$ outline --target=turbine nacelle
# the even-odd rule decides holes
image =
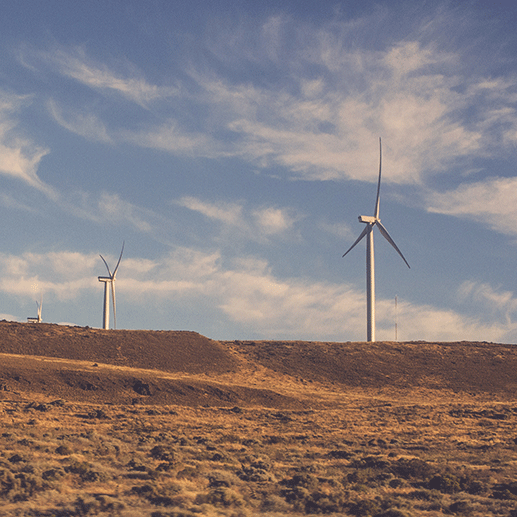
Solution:
[[[360,215],[358,218],[359,222],[364,223],[370,224],[374,224],[378,222],[380,222],[380,220],[378,217],[372,216],[368,216]]]

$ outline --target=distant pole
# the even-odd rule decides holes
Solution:
[[[398,302],[397,295],[395,295],[395,341],[398,341]]]

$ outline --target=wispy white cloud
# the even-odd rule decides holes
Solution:
[[[106,143],[114,142],[105,125],[95,114],[82,112],[72,109],[66,110],[55,101],[51,99],[47,104],[48,110],[57,123],[69,131],[92,141],[98,141]]]
[[[172,222],[165,217],[149,209],[142,207],[122,198],[119,194],[102,191],[97,195],[78,191],[69,195],[60,201],[60,206],[67,212],[79,218],[88,220],[100,225],[128,226],[138,232],[151,235],[161,242],[166,236],[172,228]]]
[[[517,235],[517,178],[490,178],[483,181],[460,185],[457,189],[444,192],[429,192],[425,201],[429,212],[445,214],[476,221],[500,233],[511,235]]]
[[[292,228],[295,221],[295,218],[284,209],[271,207],[257,209],[252,212],[252,216],[255,221],[257,227],[260,228],[263,233],[267,235],[272,235],[282,233]]]
[[[131,130],[122,130],[114,134],[113,137],[122,142],[128,142],[138,146],[165,151],[176,155],[199,156],[213,158],[228,156],[232,154],[224,148],[228,147],[224,143],[219,141],[209,134],[198,131],[192,131],[181,127],[177,121],[170,119],[168,122],[159,126],[152,126],[145,129]]]
[[[465,281],[460,286],[458,290],[458,297],[460,303],[473,305],[478,312],[484,315],[487,320],[498,321],[504,322],[507,327],[517,330],[517,324],[512,323],[517,315],[517,301],[513,292],[499,288],[495,288],[486,282],[470,281]]]
[[[243,206],[236,203],[213,203],[203,201],[191,196],[186,196],[175,202],[179,205],[202,214],[208,218],[233,226],[241,226],[243,223]]]
[[[356,234],[348,224],[344,223],[336,223],[320,222],[318,226],[323,231],[337,237],[345,242],[348,240],[352,240],[356,238]]]
[[[493,321],[486,324],[482,315],[469,317],[450,309],[442,309],[430,306],[413,304],[399,299],[398,308],[398,336],[401,341],[420,340],[443,342],[441,341],[478,341],[511,342],[516,340],[517,336],[516,332],[517,326],[505,322]],[[377,331],[377,339],[394,340],[394,327],[395,317],[392,301],[377,301],[376,309],[379,319]],[[379,329],[381,325],[385,329]]]
[[[0,206],[10,209],[18,210],[35,213],[38,209],[35,207],[27,204],[16,199],[15,197],[8,193],[4,192],[0,194]]]
[[[169,97],[177,93],[177,88],[171,86],[163,87],[153,85],[146,81],[132,65],[124,62],[124,68],[129,68],[125,74],[116,73],[106,65],[100,64],[89,58],[82,48],[77,47],[69,50],[61,49],[40,53],[41,57],[47,62],[56,67],[62,75],[73,79],[93,89],[106,90],[114,92],[142,106],[146,106],[151,102]]]
[[[8,294],[24,297],[38,298],[42,292],[55,294],[59,300],[73,299],[84,289],[92,288],[95,284],[95,276],[86,274],[93,270],[94,264],[98,261],[98,257],[92,254],[87,256],[76,252],[50,252],[45,254],[25,253],[20,256],[0,254],[0,262],[3,272],[0,277],[0,290]]]
[[[55,199],[57,195],[56,191],[40,179],[37,174],[37,169],[42,158],[50,151],[37,145],[27,138],[17,126],[16,115],[30,99],[25,96],[10,94],[0,91],[0,173],[19,180],[40,191],[49,197]]]
[[[225,230],[238,231],[240,236],[252,240],[261,239],[278,235],[283,235],[292,230],[295,224],[300,217],[287,208],[271,207],[263,207],[248,209],[242,203],[208,202],[189,196],[185,196],[174,203],[204,215],[208,219],[222,224]]]

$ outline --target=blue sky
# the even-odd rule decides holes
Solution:
[[[125,250],[116,281],[118,329],[190,329],[215,339],[295,339],[341,341],[365,340],[365,242],[341,258],[362,230],[358,215],[373,215],[378,167],[378,138],[383,141],[382,221],[410,264],[411,270],[376,231],[377,340],[394,340],[397,319],[399,340],[469,340],[517,343],[517,64],[516,7],[511,3],[487,1],[452,3],[427,2],[199,1],[3,1],[0,35],[0,318],[21,321],[36,314],[36,300],[43,296],[43,321],[101,327],[103,287],[96,277],[106,273],[99,252],[114,266],[124,240]]]

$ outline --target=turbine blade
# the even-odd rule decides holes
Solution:
[[[404,261],[408,267],[409,269],[410,267],[407,261],[387,231],[380,221],[377,221],[376,223],[381,233],[386,239],[393,247],[398,253]]]
[[[112,293],[113,312],[114,320],[114,329],[116,329],[116,307],[115,288],[115,283],[113,279],[111,283]]]
[[[344,257],[355,247],[357,243],[361,241],[361,240],[368,232],[370,228],[370,224],[367,224],[359,236],[349,249],[341,256]]]
[[[381,179],[382,157],[382,149],[381,138],[379,137],[380,156],[379,167],[379,171],[378,184],[376,201],[375,208],[374,216],[378,219],[379,218],[380,204],[380,191]]]
[[[110,277],[112,276],[111,273],[111,272],[108,265],[106,261],[102,255],[99,255],[100,257],[103,261],[106,266]]]
[[[122,249],[118,260],[117,264],[113,273],[113,278],[114,278],[116,274],[121,261],[122,256],[124,249],[125,241],[123,241]]]

